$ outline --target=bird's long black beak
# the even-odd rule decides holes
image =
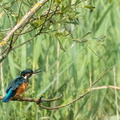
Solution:
[[[39,69],[35,70],[34,69],[33,74],[35,74],[41,72],[43,72]]]

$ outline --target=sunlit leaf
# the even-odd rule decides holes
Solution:
[[[91,6],[85,6],[83,7],[87,8],[91,10],[95,9],[95,7]]]

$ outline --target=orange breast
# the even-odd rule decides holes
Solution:
[[[15,96],[21,95],[27,88],[28,87],[28,83],[23,83],[16,89],[16,93]]]

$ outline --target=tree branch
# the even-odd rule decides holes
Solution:
[[[22,43],[17,46],[16,46],[13,48],[11,49],[13,50],[29,42],[39,35],[40,35],[42,31],[44,28],[43,28],[45,23],[49,20],[55,15],[58,10],[57,8],[59,7],[56,7],[56,9],[53,13],[53,15],[52,13],[50,17],[48,17],[49,13],[49,9],[46,15],[45,21],[41,24],[41,29],[32,37],[28,40]]]
[[[41,104],[41,103],[46,102],[50,102],[55,101],[61,99],[62,95],[58,96],[60,97],[49,99],[43,99],[43,94],[39,99],[29,98],[24,97],[20,98],[14,98],[10,100],[15,101],[21,101],[34,102],[35,103],[41,108],[49,110],[59,109],[60,108],[65,107],[79,100],[80,99],[81,99],[91,92],[93,90],[103,89],[108,88],[112,88],[118,90],[120,90],[120,87],[114,86],[104,86],[93,88],[93,86],[99,82],[113,67],[109,68],[106,72],[105,70],[105,73],[98,78],[90,87],[91,88],[88,88],[86,92],[84,94],[80,95],[76,98],[72,100],[66,104],[58,106],[52,107],[47,107]],[[0,96],[0,100],[1,100],[5,97],[2,96]]]
[[[108,85],[110,86],[103,86],[99,87],[91,88],[91,90],[96,90],[101,89],[112,88],[116,90],[120,90],[120,87],[114,86]]]
[[[37,1],[39,2],[33,6],[34,7],[30,9],[28,13],[26,13],[24,17],[19,21],[7,35],[0,44],[0,46],[2,46],[7,43],[7,42],[9,39],[14,33],[16,31],[25,24],[27,23],[27,20],[28,22],[30,18],[34,15],[37,10],[41,8],[41,6],[42,6],[47,2],[49,1],[47,0],[39,0],[41,1]]]
[[[20,98],[18,97],[10,99],[12,101],[19,101],[24,102],[22,101],[31,102],[36,102],[34,103],[39,104],[43,102],[50,102],[58,100],[62,97],[62,93],[59,97],[50,99],[43,99],[43,95],[38,99],[31,98],[21,97]],[[4,97],[2,96],[0,96],[0,100],[3,100]]]

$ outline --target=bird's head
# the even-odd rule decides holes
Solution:
[[[23,70],[20,75],[21,76],[25,78],[26,79],[30,78],[32,75],[37,73],[41,72],[39,69],[34,71],[30,69],[25,69],[27,70]]]

